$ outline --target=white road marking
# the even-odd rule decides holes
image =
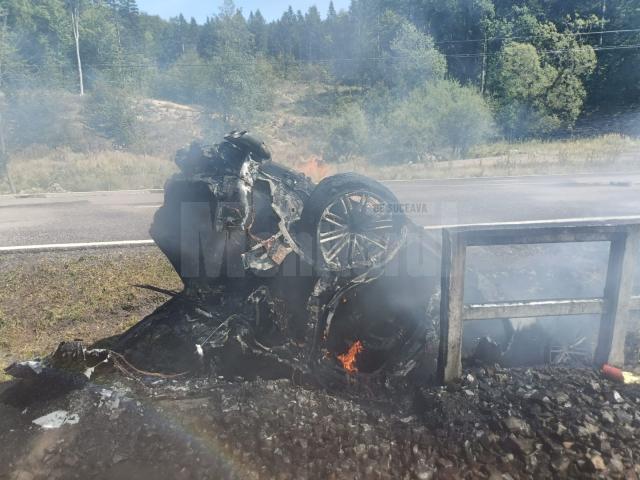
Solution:
[[[164,189],[148,188],[146,189],[109,190],[85,191],[48,192],[44,192],[31,194],[1,194],[0,198],[15,198],[19,199],[24,198],[46,198],[64,196],[81,196],[100,195],[123,194],[152,194],[163,193]]]
[[[134,240],[57,244],[10,246],[0,247],[0,254],[5,253],[26,253],[45,252],[63,250],[76,250],[104,248],[151,246],[156,244],[152,239],[146,240]],[[423,230],[439,230],[445,228],[468,227],[488,227],[511,226],[543,225],[548,224],[601,222],[622,222],[633,221],[640,222],[640,216],[631,216],[608,217],[589,217],[567,218],[526,221],[498,222],[461,224],[447,224],[428,226],[423,226]]]
[[[481,182],[473,183],[469,182],[465,183],[429,183],[424,187],[433,188],[475,188],[491,186],[504,187],[511,188],[515,186],[523,186],[523,185],[544,187],[551,188],[557,188],[558,184],[535,182],[503,182],[497,183]],[[606,181],[598,184],[590,183],[586,183],[574,182],[569,185],[573,186],[605,186],[603,187],[615,186]],[[629,188],[635,184],[628,184]],[[388,182],[380,182],[384,184]]]
[[[509,176],[456,177],[428,178],[400,179],[378,180],[383,183],[419,182],[428,182],[458,180],[464,181],[483,180],[494,180],[528,179],[540,178],[538,179],[565,177],[569,178],[582,177],[603,177],[640,175],[640,171],[634,171],[630,172],[596,172],[574,173],[544,174],[519,175]],[[519,183],[513,182],[514,186]]]
[[[0,253],[24,253],[47,252],[61,250],[77,250],[103,248],[128,247],[148,246],[155,245],[154,240],[147,240],[110,241],[100,242],[69,243],[59,244],[29,245],[0,247]]]

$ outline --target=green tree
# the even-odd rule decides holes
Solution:
[[[16,36],[14,32],[8,28],[8,11],[0,9],[0,92],[11,88],[24,86],[26,83],[25,78],[27,75],[23,59],[19,57],[16,41]],[[1,103],[4,104],[5,99],[3,93]]]
[[[331,0],[329,4],[328,9],[327,17],[329,20],[333,19],[337,17],[337,15],[333,1]]]
[[[493,122],[490,108],[474,88],[463,86],[454,81],[439,80],[424,85],[416,89],[405,99],[399,102],[386,119],[387,134],[380,137],[389,139],[390,143],[382,151],[387,152],[387,157],[378,161],[387,161],[391,159],[398,161],[423,161],[437,153],[447,150],[458,156],[464,156],[471,147],[487,140],[493,132]]]
[[[261,112],[267,111],[273,102],[273,93],[275,76],[271,65],[260,57],[255,57],[246,52],[228,50],[204,62],[195,52],[187,52],[167,71],[159,75],[154,90],[158,96],[182,103],[203,105],[214,115],[221,120],[224,128],[241,127],[255,119]]]
[[[97,3],[84,5],[79,12],[80,16],[79,21],[80,55],[85,75],[89,80],[100,76],[100,72],[104,71],[112,73],[112,77],[122,73],[116,66],[124,63],[125,50],[118,42],[118,32],[116,26],[112,21],[112,14],[104,5]]]
[[[331,116],[326,125],[325,135],[326,141],[326,147],[324,153],[325,158],[333,162],[347,160],[354,156],[364,154],[369,138],[368,125],[365,114],[361,107],[355,103],[351,103],[341,107]]]
[[[210,91],[210,106],[214,112],[221,114],[224,121],[229,127],[241,127],[247,122],[254,121],[256,116],[261,112],[267,111],[273,103],[274,75],[271,66],[263,60],[240,51],[229,51],[224,54],[213,59],[208,70],[208,79]]]
[[[160,98],[165,98],[175,102],[187,104],[204,103],[208,101],[209,87],[207,83],[209,65],[194,51],[188,51],[181,56],[165,71],[160,72],[155,80],[154,86],[152,92]]]
[[[235,5],[232,0],[225,0],[218,15],[214,18],[214,41],[216,53],[231,51],[244,52],[248,52],[252,50],[253,44],[253,37],[241,12]]]
[[[586,94],[584,82],[593,71],[596,65],[596,56],[592,47],[580,44],[574,34],[558,32],[556,26],[550,22],[540,23],[530,18],[523,19],[530,23],[531,43],[507,42],[502,49],[493,70],[491,82],[493,98],[498,106],[498,118],[508,138],[519,138],[531,135],[548,134],[558,130],[567,130],[572,128],[582,109]]]
[[[184,54],[189,49],[192,47],[190,40],[190,28],[184,16],[181,14],[177,17],[171,18],[165,29],[162,40],[164,50],[163,61],[169,63],[174,62],[179,56]]]
[[[298,26],[298,20],[291,6],[283,13],[280,19],[273,24],[270,35],[270,53],[276,57],[280,57],[287,61],[290,61],[299,58],[300,48],[300,30]]]
[[[64,0],[43,0],[36,2],[27,2],[20,0],[5,0],[4,7],[8,13],[8,25],[15,41],[14,45],[18,56],[31,66],[31,73],[27,79],[32,85],[57,87],[65,83],[65,71],[64,66],[69,65],[73,54],[73,45],[71,19],[66,9]],[[70,69],[69,74],[74,71]]]
[[[596,17],[582,18],[564,17],[561,27],[550,21],[542,19],[543,15],[538,12],[539,6],[510,6],[507,16],[502,7],[497,10],[503,14],[492,23],[491,28],[497,35],[505,38],[497,56],[491,58],[489,65],[488,84],[491,96],[496,106],[498,120],[508,138],[519,138],[535,135],[544,135],[570,131],[582,111],[587,92],[585,85],[596,65],[596,56],[593,48],[585,43],[586,37],[577,34],[583,31],[588,31],[598,24]]]
[[[265,20],[259,9],[254,12],[250,12],[249,18],[247,24],[249,30],[253,36],[255,51],[263,54],[267,54],[268,44],[268,28]]]
[[[323,58],[327,50],[321,17],[317,7],[311,6],[305,16],[303,21],[304,27],[302,30],[302,58],[308,61],[317,61]]]
[[[382,8],[389,9],[412,22],[419,30],[427,32],[433,36],[435,42],[439,42],[438,47],[442,53],[448,55],[448,74],[463,82],[481,83],[482,61],[481,55],[484,50],[483,39],[486,33],[485,24],[495,17],[494,0],[421,0],[417,2],[413,0],[382,0]]]
[[[640,24],[640,8],[636,0],[618,0],[606,2],[607,7],[606,14],[602,21],[602,25],[608,30],[622,30],[622,32],[602,35],[593,35],[589,37],[591,44],[603,50],[597,52],[598,64],[594,74],[586,84],[588,91],[588,97],[587,101],[592,109],[616,111],[632,109],[640,103],[640,74],[638,50],[632,46],[640,44],[640,32],[623,30],[636,30]],[[598,1],[594,9],[599,16],[602,2]],[[623,48],[615,48],[618,44]]]
[[[431,38],[418,30],[414,25],[405,21],[400,27],[398,33],[391,43],[390,47],[391,75],[387,82],[394,88],[407,92],[412,90],[417,86],[426,82],[443,78],[446,72],[446,58],[436,50]]]
[[[137,139],[137,102],[128,89],[113,86],[103,82],[98,82],[84,104],[83,115],[87,120],[88,126],[101,135],[113,141],[116,146],[121,147],[129,146]]]

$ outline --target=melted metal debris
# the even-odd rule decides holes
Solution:
[[[46,430],[59,428],[64,425],[74,425],[79,423],[80,419],[77,414],[71,414],[68,412],[63,410],[59,410],[31,421]]]

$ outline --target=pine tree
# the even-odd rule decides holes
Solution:
[[[303,55],[306,60],[313,61],[317,61],[324,55],[325,49],[322,20],[319,12],[316,6],[311,6],[304,18],[303,37]]]
[[[337,16],[333,1],[330,1],[328,9],[327,20],[331,21],[334,20]]]
[[[254,41],[255,52],[266,53],[268,48],[268,28],[265,20],[259,9],[254,12],[251,12],[247,23],[249,31],[252,33]]]

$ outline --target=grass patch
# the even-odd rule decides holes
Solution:
[[[133,284],[149,284],[168,289],[182,289],[181,281],[161,252],[154,248],[141,247],[136,249],[83,252],[48,253],[23,255],[7,255],[0,257],[0,372],[12,361],[48,354],[63,340],[81,339],[88,343],[120,333],[140,320],[168,298],[164,295],[134,287]]]
[[[566,158],[575,157],[581,158],[592,157],[615,158],[619,155],[626,152],[637,152],[640,148],[640,140],[617,134],[609,134],[597,137],[567,140],[546,141],[538,140],[533,140],[517,143],[498,142],[491,144],[474,147],[470,153],[470,158],[485,158],[489,157],[524,154],[537,155],[549,155]]]
[[[598,138],[564,141],[547,142],[535,141],[517,144],[500,143],[477,148],[472,153],[482,157],[467,159],[385,166],[369,164],[365,159],[357,159],[337,165],[337,171],[357,171],[381,180],[429,178],[478,177],[488,176],[550,174],[567,174],[597,172],[611,172],[637,169],[640,164],[640,141],[619,135],[607,135]]]
[[[73,152],[67,149],[58,149],[42,152],[33,158],[19,157],[12,159],[9,168],[16,190],[23,192],[64,190],[71,191],[110,190],[148,188],[162,188],[167,178],[178,169],[173,162],[166,158],[137,154],[121,151],[101,151],[89,153]],[[8,193],[6,182],[0,182],[0,192]]]
[[[638,168],[640,157],[640,140],[618,135],[608,135],[595,138],[552,142],[532,141],[515,144],[499,143],[477,147],[472,151],[470,159],[393,165],[373,165],[365,158],[355,158],[347,162],[336,164],[326,164],[317,161],[322,157],[311,152],[318,151],[309,138],[285,142],[273,138],[273,132],[267,132],[264,136],[274,147],[274,159],[278,162],[304,172],[315,180],[338,172],[355,171],[381,180],[425,178],[476,177],[488,176],[600,172],[607,171],[624,171]],[[167,158],[116,151],[105,151],[90,153],[77,153],[64,149],[40,151],[33,159],[15,158],[9,166],[17,190],[24,192],[55,191],[60,188],[69,191],[110,190],[148,188],[162,188],[167,178],[176,171],[175,165]],[[0,193],[8,193],[8,185],[0,181]],[[282,134],[292,138],[293,132]]]

